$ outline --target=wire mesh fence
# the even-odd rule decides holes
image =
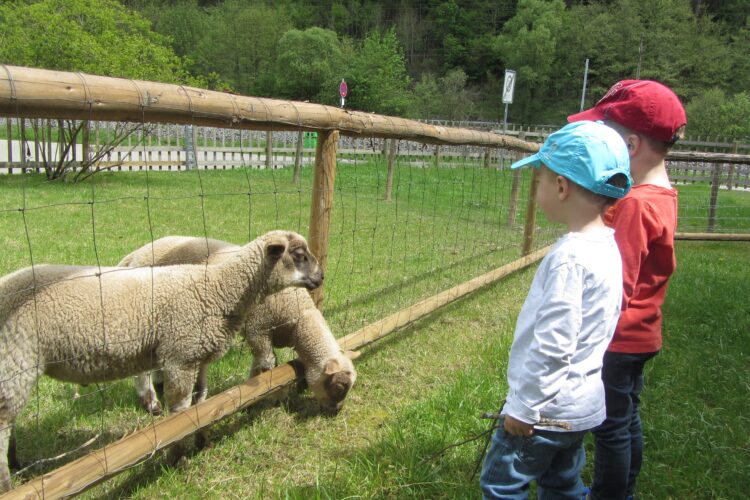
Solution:
[[[194,100],[189,102],[192,123],[147,122],[144,105],[129,123],[78,120],[65,123],[21,116],[15,86],[6,135],[7,158],[0,158],[5,175],[0,178],[0,275],[43,263],[88,266],[92,276],[99,276],[133,250],[167,235],[187,235],[242,244],[278,227],[308,235],[320,210],[320,195],[331,205],[324,206],[327,228],[325,297],[322,308],[333,335],[338,339],[516,260],[523,254],[553,242],[562,230],[537,213],[531,196],[532,171],[510,171],[510,161],[534,147],[481,135],[439,144],[416,140],[406,121],[386,133],[315,134],[301,116],[297,117],[298,130],[247,130],[238,126],[206,127],[196,115]],[[41,376],[44,365],[19,366],[10,336],[19,333],[4,322],[1,358],[36,377],[24,408],[1,405],[0,431],[7,437],[13,424],[18,441],[15,485],[50,471],[94,449],[104,450],[94,458],[103,478],[123,468],[111,461],[122,453],[121,438],[134,433],[146,440],[146,454],[134,455],[129,465],[145,459],[158,460],[157,428],[165,421],[143,411],[130,377],[138,372],[125,365],[111,367],[111,382],[93,378],[87,388]],[[715,177],[678,178],[690,165],[669,165],[680,190],[681,224],[702,229],[715,206],[714,231],[746,231],[750,226],[746,165],[736,164],[731,174],[717,174],[730,189],[719,189]],[[255,389],[245,385],[253,353],[241,337],[232,337],[229,352],[218,351],[208,373],[208,390],[235,398],[230,388]],[[118,319],[129,307],[105,312],[104,301],[98,294],[86,296],[101,313],[98,318],[75,317],[81,298],[72,294],[58,313],[74,318],[72,328],[91,321],[116,339]],[[104,169],[81,183],[48,182],[50,165],[63,165],[75,174],[87,158]],[[337,154],[327,178],[321,180],[319,168],[327,146]],[[0,311],[4,316],[15,301],[1,280]],[[207,413],[184,411],[195,432]],[[14,385],[9,369],[0,381],[4,398]],[[143,317],[146,329],[167,328],[152,317]],[[76,140],[66,139],[65,129],[87,131]],[[83,85],[83,102],[92,101],[93,85]],[[33,278],[30,297],[44,297]],[[292,351],[279,351],[279,363],[292,359]],[[319,106],[312,120],[334,113]],[[210,411],[220,415],[230,403],[218,403]],[[69,346],[77,341],[61,329],[60,336]],[[262,120],[273,122],[268,101]],[[152,94],[136,88],[141,103]],[[32,486],[45,496],[43,481]],[[244,106],[237,104],[229,108],[241,114]],[[55,360],[75,366],[75,359]],[[388,127],[398,120],[384,117]],[[439,127],[437,135],[453,132]]]
[[[737,163],[724,163],[719,160],[710,161],[700,160],[692,161],[670,160],[667,165],[670,177],[679,193],[678,231],[684,233],[706,233],[748,235],[750,231],[750,157],[738,156],[733,160]]]
[[[11,157],[32,150],[17,172],[8,157],[7,172],[0,183],[0,240],[4,249],[0,275],[31,267],[30,285],[20,293],[2,281],[3,301],[9,309],[19,300],[46,301],[43,263],[90,266],[84,271],[98,283],[98,293],[76,295],[63,300],[55,326],[67,358],[28,362],[14,350],[10,335],[40,335],[3,322],[3,367],[2,394],[6,403],[0,424],[4,440],[14,428],[18,444],[13,479],[15,484],[52,471],[92,450],[102,478],[120,471],[121,438],[135,432],[138,439],[154,435],[150,451],[128,463],[157,457],[156,430],[163,421],[143,410],[130,378],[134,371],[127,361],[99,360],[108,376],[66,375],[51,366],[65,366],[70,370],[92,354],[75,346],[79,326],[84,323],[111,343],[133,343],[133,336],[117,330],[123,311],[108,308],[105,276],[124,256],[144,244],[168,235],[188,235],[242,244],[278,227],[306,234],[316,196],[313,169],[308,161],[300,162],[297,178],[294,161],[299,150],[311,157],[314,144],[298,144],[313,137],[295,132],[222,130],[193,125],[190,135],[170,138],[159,125],[146,122],[131,124],[130,147],[125,137],[97,162],[123,162],[77,183],[49,183],[45,163],[63,160],[74,174],[102,137],[115,137],[116,124],[93,126],[87,147],[65,138],[56,120],[44,124],[40,119],[34,126],[46,134],[26,136],[10,128]],[[382,139],[344,136],[336,141],[337,159],[328,237],[324,312],[334,336],[339,338],[402,309],[519,258],[522,251],[531,172],[513,173],[507,168],[516,151],[467,145],[439,146],[404,140],[392,142],[394,155]],[[232,338],[232,348],[209,369],[207,382],[212,395],[239,385],[246,381],[252,353],[241,338]],[[546,245],[560,232],[539,217],[534,249]],[[15,389],[18,377],[34,378],[30,393],[15,399],[6,397]],[[183,153],[188,136],[193,142],[196,165],[187,170],[188,155],[170,157],[170,153]],[[141,318],[147,331],[166,328],[155,316]],[[30,483],[35,492],[51,496],[50,480]],[[77,313],[82,299],[97,313],[88,318]],[[203,415],[187,412],[198,430]],[[32,314],[31,323],[44,323],[51,319]],[[293,358],[292,352],[281,352],[279,362]],[[127,157],[111,157],[128,147]],[[90,381],[87,387],[78,387],[73,381]],[[46,372],[64,381],[38,376]],[[159,170],[172,161],[175,168]]]

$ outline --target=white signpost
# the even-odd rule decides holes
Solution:
[[[514,89],[516,77],[516,72],[513,70],[506,69],[505,74],[503,90],[502,97],[502,102],[505,104],[503,125],[503,131],[507,133],[507,126],[508,104],[512,103],[513,99]]]

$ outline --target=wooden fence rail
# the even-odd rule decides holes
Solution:
[[[45,118],[83,120],[103,120],[142,123],[176,123],[251,130],[337,130],[343,135],[402,139],[433,144],[467,144],[488,147],[499,147],[532,152],[538,150],[538,144],[524,142],[513,137],[474,130],[442,127],[406,119],[343,109],[318,104],[243,96],[171,84],[107,77],[76,73],[2,65],[0,73],[0,115],[21,118]]]

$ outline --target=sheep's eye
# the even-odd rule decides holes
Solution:
[[[307,256],[305,250],[300,248],[294,251],[294,255],[297,260],[306,260]]]

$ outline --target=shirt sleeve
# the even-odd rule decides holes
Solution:
[[[623,280],[623,291],[622,310],[626,309],[635,292],[635,288],[644,262],[649,254],[649,235],[654,229],[655,224],[648,207],[636,199],[623,199],[616,207],[613,214],[612,223],[615,233],[615,238],[622,258]]]
[[[521,421],[532,424],[539,421],[541,409],[555,398],[566,380],[572,358],[574,354],[582,321],[583,273],[581,268],[573,263],[564,262],[549,270],[541,300],[541,306],[537,312],[533,339],[526,357],[527,361],[518,377],[521,382],[516,392],[507,399],[504,412]]]

